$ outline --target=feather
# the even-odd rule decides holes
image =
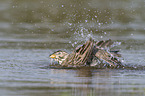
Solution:
[[[74,53],[71,53],[68,57],[62,64],[62,65],[67,66],[65,65],[70,65],[81,66],[82,65],[83,66],[88,63],[90,63],[92,56],[91,55],[93,48],[94,41],[91,39],[84,44],[78,48],[77,47],[75,51],[72,52]]]

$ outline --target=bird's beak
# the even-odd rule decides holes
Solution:
[[[56,56],[57,55],[54,54],[50,55],[50,58],[55,58]]]

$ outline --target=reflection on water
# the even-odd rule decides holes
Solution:
[[[44,50],[40,49],[35,50],[13,49],[1,49],[0,52],[3,54],[0,54],[1,59],[0,60],[1,65],[0,66],[0,70],[1,75],[0,78],[1,82],[0,85],[1,85],[0,89],[2,96],[3,94],[12,95],[26,95],[31,96],[35,95],[38,96],[43,94],[45,96],[55,96],[60,95],[75,96],[73,95],[80,96],[91,96],[98,95],[103,96],[101,95],[110,96],[114,95],[121,96],[128,95],[135,96],[138,94],[140,96],[144,95],[144,91],[145,85],[144,80],[145,76],[145,72],[144,70],[112,69],[88,69],[90,68],[84,69],[54,69],[42,68],[40,67],[48,66],[49,61],[48,60],[48,54],[49,54],[54,51],[48,49]],[[129,63],[133,61],[135,62],[136,61],[131,59],[133,58],[128,58]],[[133,56],[128,57],[132,57],[137,53],[131,53]]]
[[[144,61],[145,53],[145,31],[145,18],[144,14],[145,6],[145,2],[142,0],[121,0],[117,1],[113,0],[106,1],[98,0],[77,0],[77,2],[74,0],[61,0],[57,1],[51,0],[28,0],[1,0],[0,3],[0,54],[0,95],[4,96],[7,95],[14,95],[41,96],[39,95],[48,96],[108,96],[141,96],[145,95],[145,82],[144,84],[145,73],[144,69],[145,65]],[[110,39],[121,42],[121,45],[116,47],[117,49],[121,49],[121,53],[125,61],[124,64],[128,65],[129,67],[125,69],[91,69],[87,68],[81,69],[51,69],[47,67],[50,62],[49,55],[50,54],[59,49],[66,50],[64,51],[70,52],[78,45],[84,43],[91,35],[95,40]]]

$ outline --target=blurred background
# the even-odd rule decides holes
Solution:
[[[53,0],[0,0],[0,75],[0,96],[16,95],[41,96],[39,95],[48,96],[59,96],[75,96],[113,96],[137,96],[135,95],[141,96],[145,95],[144,70],[138,70],[143,66],[145,66],[145,21],[145,0],[57,0],[59,1]],[[44,66],[48,66],[50,64],[50,60],[49,55],[55,51],[59,49],[64,50],[70,53],[76,46],[83,43],[90,38],[91,37],[97,41],[111,39],[120,46],[115,47],[120,50],[123,58],[124,58],[124,64],[130,65],[135,67],[138,71],[132,70],[119,70],[95,71],[89,70],[85,71],[67,70],[57,70],[45,68]]]
[[[145,27],[145,14],[144,12],[145,8],[145,4],[144,0],[116,0],[107,1],[97,0],[68,0],[61,0],[57,1],[49,0],[37,0],[33,1],[33,0],[29,1],[25,0],[1,0],[0,7],[0,14],[1,12],[0,19],[0,47],[4,47],[27,48],[49,48],[54,49],[64,48],[64,44],[66,49],[72,47],[71,44],[77,44],[82,41],[85,42],[88,37],[92,37],[96,40],[104,39],[108,39],[110,38],[114,40],[144,40],[145,32],[144,33]]]

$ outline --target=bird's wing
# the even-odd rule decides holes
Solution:
[[[96,42],[96,46],[101,48],[105,48],[110,47],[113,43],[114,42],[110,39],[105,41],[104,40]]]
[[[75,51],[72,52],[74,53],[71,53],[68,57],[63,63],[62,65],[66,66],[64,65],[70,65],[81,66],[82,65],[83,66],[87,63],[91,62],[91,59],[94,57],[91,56],[93,48],[94,42],[91,38],[90,40],[89,40],[84,44],[80,47],[78,49],[77,47]]]
[[[115,67],[119,65],[119,66],[123,66],[122,65],[118,58],[109,52],[108,52],[105,50],[99,49],[96,53],[95,55],[97,58],[106,62],[110,65]]]
[[[95,47],[95,48],[97,51],[96,50],[95,55],[97,58],[106,62],[110,65],[114,66],[114,67],[118,65],[121,66],[122,66],[122,65],[118,58],[118,57],[122,56],[118,53],[120,51],[116,50],[118,51],[113,51],[107,50],[113,43],[114,42],[110,39],[105,41],[104,40],[96,42]]]

